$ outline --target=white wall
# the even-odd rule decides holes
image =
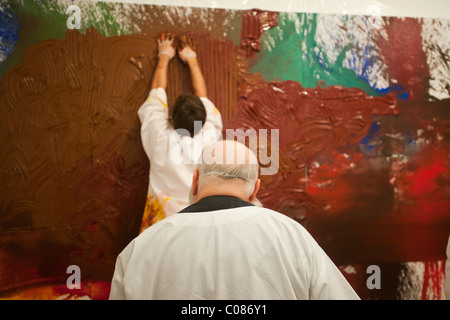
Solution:
[[[346,14],[373,15],[388,16],[411,17],[426,17],[445,18],[450,19],[450,0],[346,0],[241,0],[101,0],[108,2],[139,3],[172,6],[199,7],[234,9],[249,9],[256,8],[281,12],[310,12],[323,13]]]

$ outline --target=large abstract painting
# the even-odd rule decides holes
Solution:
[[[116,256],[139,232],[145,205],[150,164],[142,148],[137,110],[147,97],[157,56],[155,39],[161,32],[188,33],[195,39],[210,98],[221,111],[226,129],[279,129],[277,174],[263,176],[259,198],[263,205],[287,215],[305,226],[335,263],[362,299],[444,299],[446,248],[450,227],[450,19],[268,11],[256,9],[238,10],[89,1],[19,1],[0,1],[0,174],[0,299],[107,299]],[[178,94],[192,89],[188,84],[188,69],[176,58],[169,68],[168,100],[170,105]],[[81,286],[73,288],[67,284],[73,266],[80,270]],[[381,275],[377,286],[370,284],[373,269]],[[74,4],[80,11],[67,10]]]

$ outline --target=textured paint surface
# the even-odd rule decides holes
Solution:
[[[18,1],[1,7],[9,9],[14,37],[1,48],[8,56],[0,65],[0,141],[0,170],[3,182],[0,186],[0,296],[15,299],[106,299],[117,253],[138,233],[145,207],[149,164],[141,145],[137,110],[146,97],[156,59],[155,36],[161,32],[190,32],[198,44],[199,62],[204,73],[211,99],[221,110],[226,128],[279,129],[280,170],[276,176],[264,176],[259,197],[264,205],[288,215],[307,227],[363,299],[443,299],[443,263],[450,226],[449,150],[450,118],[449,22],[441,19],[381,18],[375,24],[362,16],[262,12],[257,10],[241,11],[94,2],[87,1],[80,4],[83,19],[81,31],[67,31],[65,9],[70,2]],[[169,68],[169,106],[178,93],[190,90],[188,69],[176,58]],[[67,265],[78,264],[82,271],[83,289],[78,293],[65,288]],[[366,268],[373,264],[380,266],[382,274],[381,290],[368,290]]]
[[[66,276],[60,269],[60,263],[78,264],[86,276],[108,281],[109,270],[113,267],[117,244],[128,242],[138,226],[143,207],[142,199],[146,192],[148,161],[143,153],[139,136],[139,122],[135,116],[137,109],[145,98],[152,69],[147,49],[152,47],[148,37],[137,36],[105,38],[94,29],[89,29],[85,36],[70,30],[63,40],[45,40],[26,51],[24,62],[4,75],[0,88],[0,104],[2,112],[0,137],[4,146],[1,152],[3,182],[1,187],[2,233],[2,255],[17,257],[17,252],[22,252],[21,262],[2,258],[1,288],[13,289],[24,281],[33,283]],[[133,57],[141,61],[141,70],[128,61]],[[86,268],[95,260],[94,268]],[[25,278],[20,277],[30,272]]]
[[[1,107],[4,112],[1,121],[1,139],[6,147],[2,149],[2,171],[5,182],[2,186],[2,225],[4,229],[24,232],[30,239],[37,236],[36,242],[50,242],[41,248],[43,254],[54,254],[62,261],[72,262],[85,269],[91,259],[99,259],[106,264],[97,263],[89,276],[107,281],[114,263],[116,246],[122,247],[135,236],[136,222],[143,214],[148,181],[148,161],[144,155],[139,136],[140,126],[136,111],[148,95],[150,79],[156,60],[156,36],[126,36],[105,38],[94,29],[88,29],[85,35],[69,30],[64,40],[44,40],[28,51],[23,63],[6,74],[0,87]],[[225,117],[231,107],[226,104],[234,97],[230,92],[237,92],[236,72],[231,72],[236,63],[229,65],[226,61],[236,61],[236,49],[230,42],[213,40],[206,36],[197,39],[202,60],[202,68],[208,74],[215,72],[216,78],[206,77],[212,98],[223,106]],[[171,102],[183,89],[183,80],[189,76],[185,64],[173,62],[170,72]],[[1,262],[6,264],[2,269],[2,289],[14,288],[22,282],[16,276],[18,267],[8,258]],[[25,243],[9,233],[4,234],[3,253],[10,255],[18,248],[30,252]],[[45,277],[39,277],[40,272],[51,275],[58,273],[59,264],[36,261],[38,268],[34,281],[44,281]],[[212,85],[219,80],[224,91]],[[26,263],[21,268],[27,270],[32,264]],[[226,54],[218,55],[221,50]]]

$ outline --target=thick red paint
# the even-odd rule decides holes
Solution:
[[[423,300],[434,300],[445,295],[444,289],[440,284],[444,282],[445,268],[445,264],[442,260],[441,262],[425,262],[424,280],[422,289],[421,298]]]
[[[334,160],[315,169],[309,177],[308,194],[325,202],[326,206],[324,211],[319,211],[309,219],[311,230],[335,260],[344,263],[356,263],[366,261],[396,262],[419,261],[437,261],[445,259],[445,248],[450,228],[450,201],[448,197],[448,161],[444,150],[430,146],[425,148],[400,172],[395,172],[392,168],[386,167],[374,168],[369,165],[368,159],[348,154],[344,157],[338,154],[330,155]]]
[[[414,173],[409,177],[411,182],[411,195],[417,196],[429,194],[435,191],[438,187],[436,180],[446,169],[445,164],[445,160],[442,156],[434,160],[435,162],[420,168]]]

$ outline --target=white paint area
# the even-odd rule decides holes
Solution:
[[[332,0],[279,0],[275,1],[271,0],[123,0],[119,1],[113,0],[101,0],[104,2],[113,2],[149,4],[164,6],[178,6],[231,9],[238,10],[245,10],[255,8],[280,12],[304,12],[334,14],[363,15],[371,15],[375,12],[382,16],[413,17],[423,17],[450,18],[450,1],[446,0],[397,0],[393,1],[387,0],[346,0],[342,1]]]
[[[438,19],[424,19],[422,25],[422,33],[423,49],[427,57],[427,61],[430,72],[430,77],[429,86],[430,84],[429,94],[433,97],[440,99],[450,98],[450,20]]]
[[[379,17],[336,15],[318,15],[315,39],[326,55],[329,61],[334,64],[341,53],[345,50],[345,57],[343,61],[343,66],[354,71],[359,76],[367,81],[372,88],[379,89],[385,89],[389,86],[385,64],[379,55],[375,41],[378,32],[384,33],[384,21]]]

